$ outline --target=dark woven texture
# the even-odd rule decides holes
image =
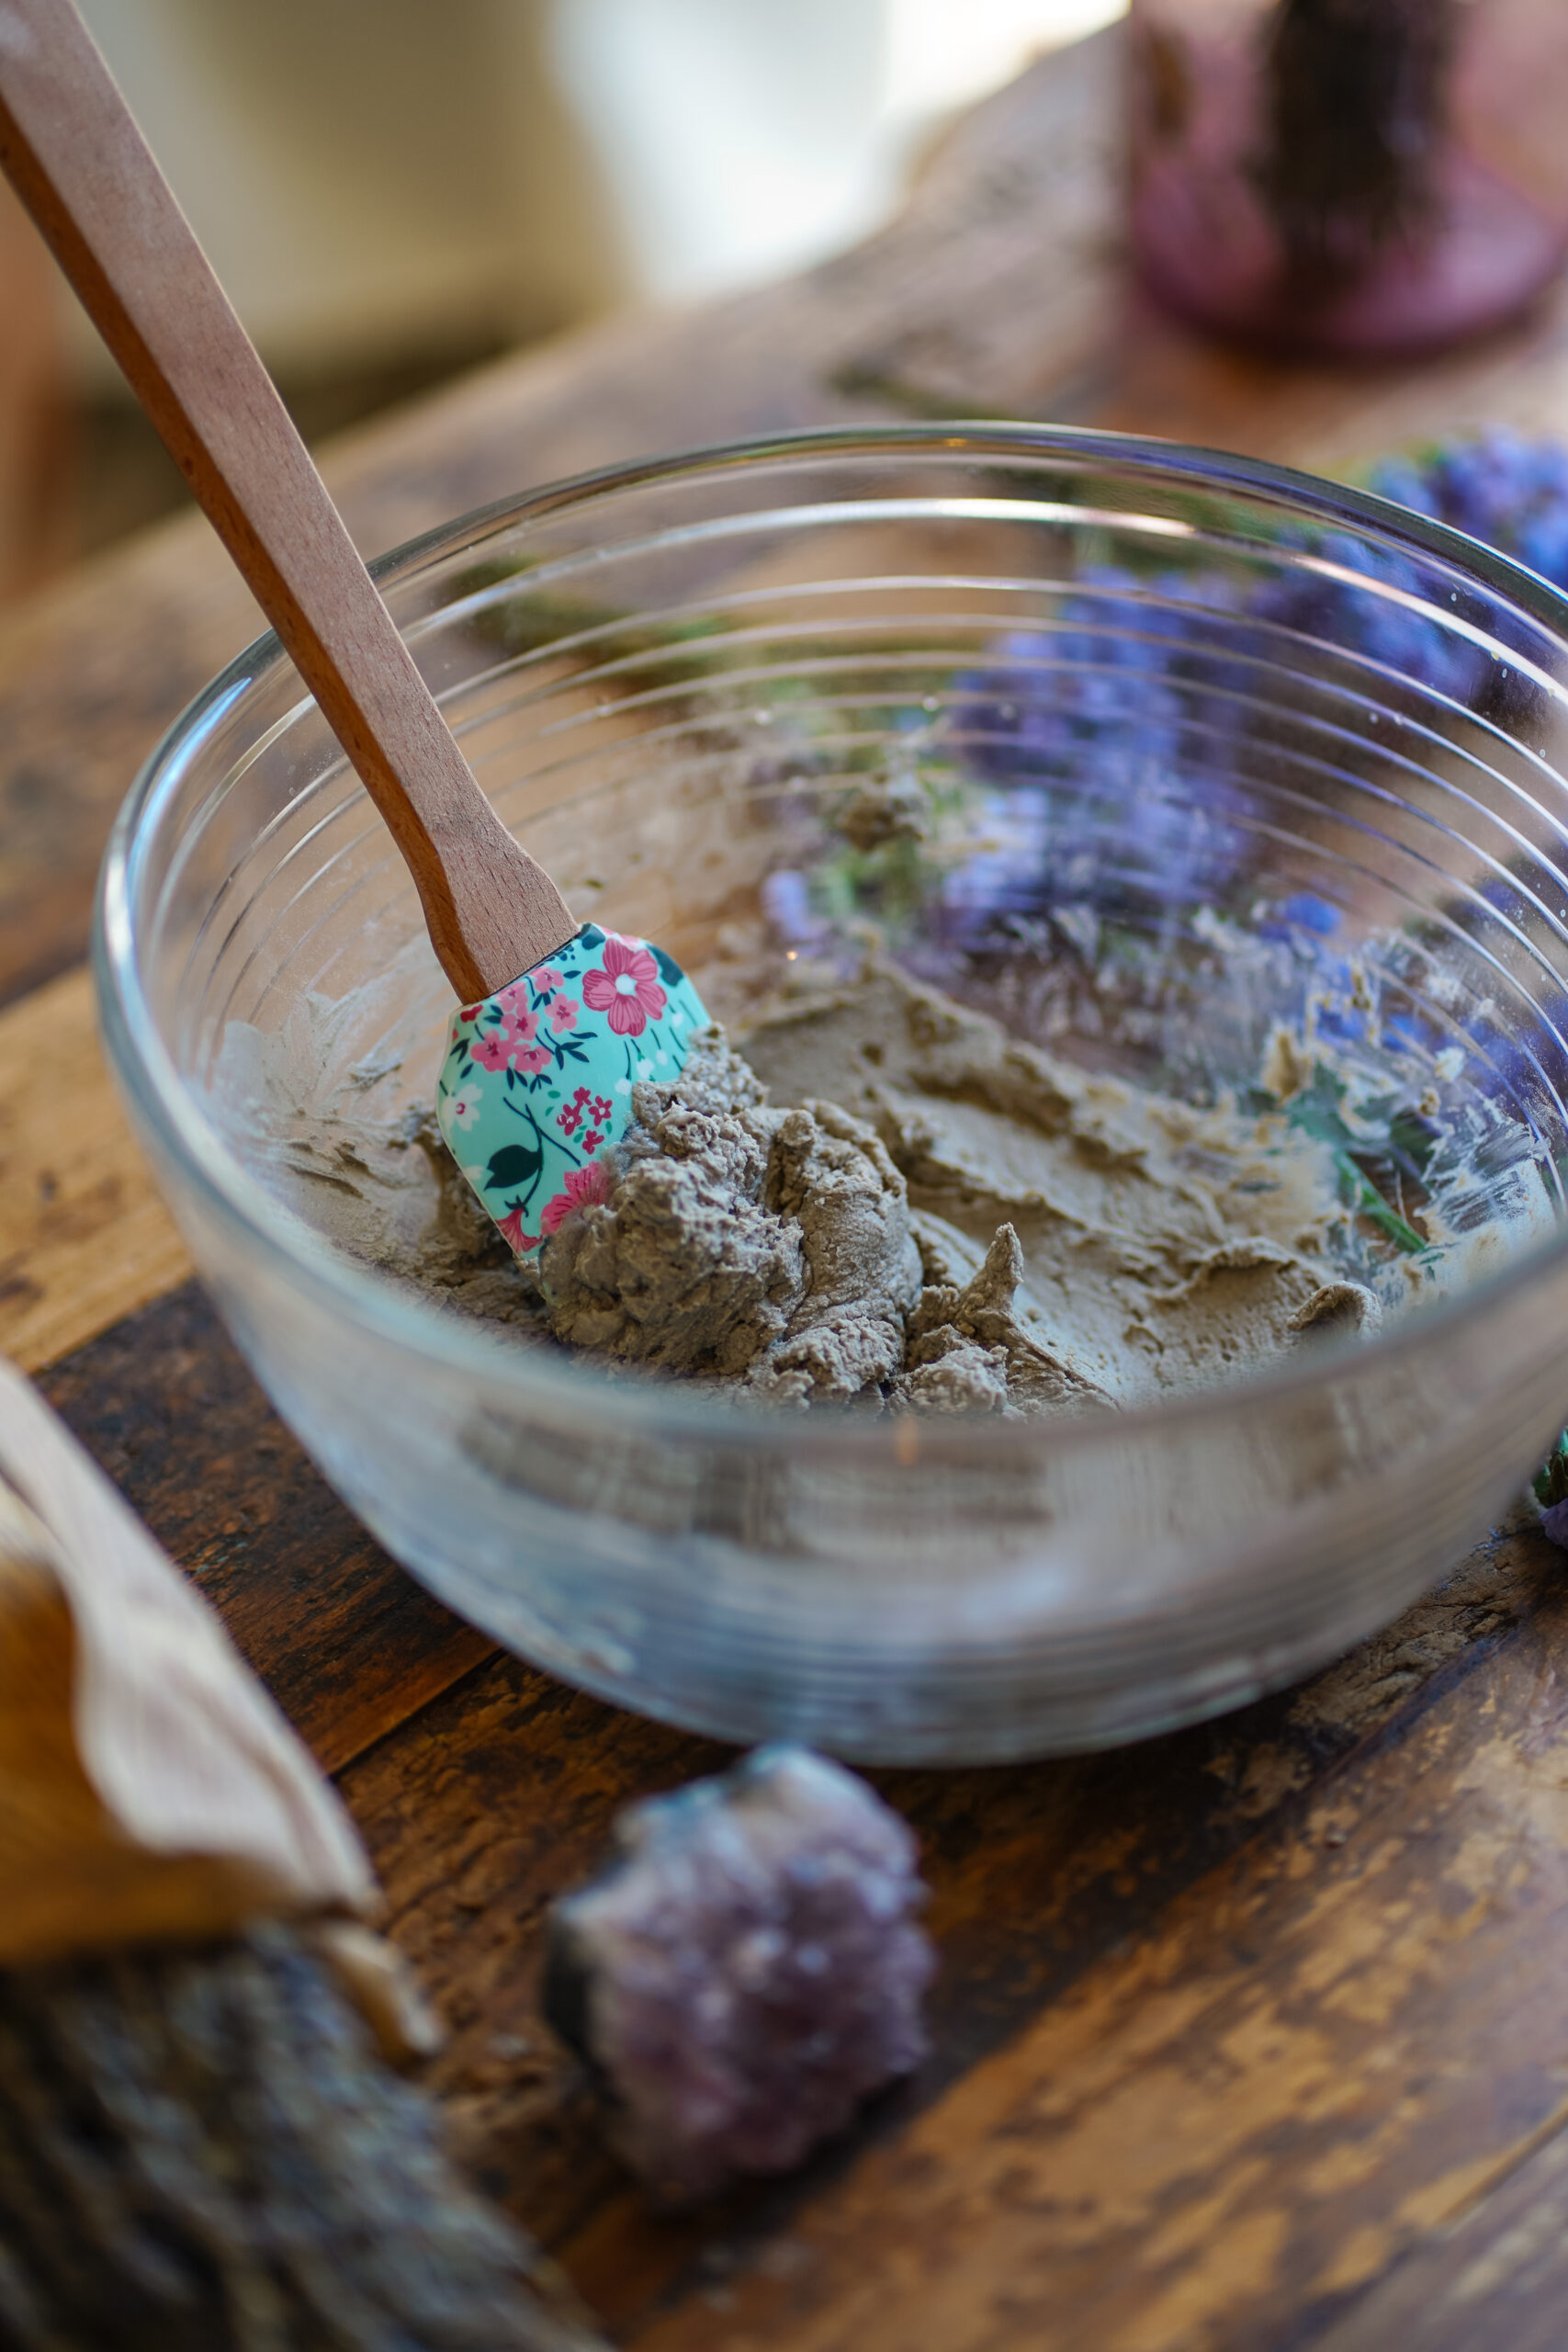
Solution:
[[[1256,169],[1301,292],[1325,296],[1357,278],[1389,241],[1417,232],[1433,216],[1436,161],[1445,131],[1446,90],[1459,17],[1456,0],[1280,0],[1267,31],[1268,149]]]
[[[186,1954],[130,1955],[48,1971],[0,1972],[0,2346],[6,2352],[566,2352],[589,2341],[540,2309],[525,2284],[529,2248],[462,2185],[440,2151],[430,2103],[385,2068],[327,1966],[288,1930],[268,1928],[240,1942]]]

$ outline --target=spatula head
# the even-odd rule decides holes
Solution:
[[[436,1114],[443,1136],[478,1196],[519,1260],[530,1262],[565,1216],[607,1196],[612,1150],[630,1120],[632,1086],[640,1079],[668,1080],[683,1067],[692,1036],[709,1018],[691,981],[669,954],[649,943],[589,923],[547,960],[489,998],[455,1012],[437,1088]]]

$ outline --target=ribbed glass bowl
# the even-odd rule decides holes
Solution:
[[[1309,1346],[1260,1375],[1146,1407],[1045,1423],[739,1408],[695,1385],[620,1376],[437,1307],[334,1249],[280,1198],[220,1080],[235,1037],[315,1040],[291,1065],[301,1137],[345,1084],[429,1092],[450,1003],[391,843],[274,639],[257,642],[183,716],[138,778],[107,854],[96,950],[104,1028],[141,1139],[222,1313],[277,1408],[353,1510],[441,1598],[529,1659],[626,1705],[742,1741],[788,1734],[863,1758],[976,1761],[1110,1743],[1234,1705],[1342,1650],[1444,1575],[1517,1493],[1568,1408],[1564,978],[1568,970],[1568,604],[1530,573],[1378,500],[1243,459],[1085,433],[939,425],[793,437],[621,469],[465,518],[385,560],[379,582],[480,779],[581,912],[666,944],[718,1006],[793,956],[832,962],[873,919],[896,955],[1059,1052],[1200,1101],[1254,1080],[1271,1021],[1303,1022],[1405,1093],[1420,1080],[1477,1137],[1468,1213],[1481,1226],[1533,1186],[1535,1234],[1368,1342]],[[848,854],[836,809],[914,778],[947,844]]]

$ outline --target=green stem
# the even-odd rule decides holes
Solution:
[[[1371,1219],[1404,1250],[1410,1254],[1420,1254],[1429,1246],[1418,1232],[1391,1207],[1347,1150],[1335,1152],[1336,1164],[1343,1179],[1348,1181],[1358,1211]]]

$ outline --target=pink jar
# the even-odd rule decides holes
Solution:
[[[1299,350],[1371,355],[1430,347],[1487,328],[1516,313],[1553,276],[1568,249],[1568,0],[1130,0],[1131,228],[1138,265],[1148,286],[1174,311],[1222,332]]]

